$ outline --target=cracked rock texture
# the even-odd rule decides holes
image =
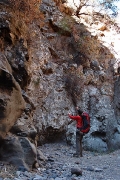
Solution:
[[[75,124],[68,125],[68,113],[75,113],[75,105],[79,106],[90,114],[91,120],[91,131],[84,137],[83,145],[86,150],[105,152],[109,150],[120,149],[120,92],[119,59],[120,50],[117,46],[119,35],[119,24],[113,25],[109,18],[104,18],[99,14],[95,16],[82,16],[79,18],[74,14],[75,10],[74,7],[69,6],[69,1],[64,2],[60,1],[45,0],[38,2],[34,6],[34,1],[20,1],[15,3],[13,8],[14,0],[1,0],[0,7],[1,12],[0,17],[0,85],[0,126],[1,148],[0,153],[3,157],[3,148],[6,144],[6,138],[10,140],[10,144],[14,145],[14,142],[18,143],[20,148],[19,150],[23,157],[19,167],[30,168],[37,163],[37,145],[47,142],[66,139],[70,144],[75,145]],[[30,159],[31,163],[25,160],[32,155],[30,153],[34,154],[34,159]],[[21,139],[25,142],[22,144],[20,140]],[[14,157],[18,156],[19,160],[19,153]],[[13,164],[15,164],[13,155]]]

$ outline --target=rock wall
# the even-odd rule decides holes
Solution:
[[[91,150],[107,151],[109,149],[114,149],[112,142],[113,135],[116,134],[116,127],[118,127],[117,121],[115,116],[114,95],[114,65],[116,58],[112,52],[99,39],[99,36],[104,37],[110,31],[105,31],[99,27],[103,27],[103,23],[98,24],[98,18],[96,21],[96,32],[90,32],[85,25],[81,21],[83,20],[74,19],[74,16],[71,17],[60,12],[52,1],[43,1],[40,7],[40,9],[44,15],[43,21],[39,27],[33,26],[32,27],[36,32],[32,38],[35,40],[32,45],[32,54],[34,54],[34,58],[31,64],[31,68],[33,71],[32,81],[30,83],[28,88],[31,89],[28,94],[33,97],[33,100],[36,105],[36,109],[33,117],[36,127],[40,133],[39,142],[43,141],[47,138],[52,140],[63,132],[67,131],[67,139],[72,136],[73,141],[69,143],[75,144],[74,137],[74,131],[67,124],[69,120],[67,114],[70,112],[74,113],[74,109],[75,105],[79,105],[84,110],[89,112],[91,117],[91,131],[85,138],[84,143],[84,147]],[[117,142],[116,142],[116,147],[120,148]],[[102,32],[104,35],[100,36]]]
[[[12,70],[5,56],[1,52],[0,63],[0,108],[0,138],[6,137],[5,136],[14,124],[16,120],[20,116],[22,112],[25,107],[25,103],[21,93],[21,90],[19,85],[15,80],[13,75],[12,74]]]
[[[84,138],[83,145],[87,150],[104,151],[118,149],[120,140],[120,127],[119,129],[120,109],[119,88],[120,84],[119,73],[114,70],[118,64],[118,60],[114,52],[115,42],[113,49],[107,44],[108,40],[113,42],[117,37],[117,33],[115,29],[111,24],[110,19],[104,19],[100,14],[96,16],[83,17],[79,18],[74,15],[74,11],[71,11],[71,7],[67,4],[67,11],[64,3],[43,0],[41,3],[37,2],[35,7],[27,1],[25,2],[25,6],[22,10],[20,2],[15,5],[14,12],[12,8],[13,1],[0,1],[1,15],[0,20],[0,41],[1,45],[0,74],[0,103],[1,111],[0,116],[1,122],[0,126],[1,146],[1,156],[3,156],[3,143],[6,148],[6,143],[8,138],[10,143],[14,144],[14,142],[18,143],[22,153],[24,153],[23,146],[20,139],[24,138],[26,151],[30,146],[32,150],[29,154],[33,153],[34,158],[29,162],[25,162],[28,157],[27,153],[22,160],[22,166],[25,168],[31,168],[33,163],[37,162],[36,140],[39,145],[47,141],[66,140],[70,144],[75,145],[75,124],[68,125],[68,112],[75,113],[75,106],[77,105],[90,114],[91,120],[91,130]],[[105,25],[109,22],[109,26]],[[18,162],[19,160],[19,152],[18,154]],[[34,149],[32,143],[35,145]],[[14,159],[11,161],[14,163]]]
[[[37,151],[35,141],[36,131],[32,123],[32,113],[34,106],[30,100],[30,98],[26,95],[25,90],[30,80],[30,76],[28,71],[29,57],[28,49],[26,45],[26,40],[27,34],[26,36],[27,28],[24,21],[22,22],[20,14],[23,12],[16,11],[19,9],[13,9],[13,5],[11,1],[6,1],[2,0],[4,1],[0,1],[0,12],[1,10],[0,19],[0,160],[7,161],[17,166],[18,169],[23,171],[31,169],[37,162]]]

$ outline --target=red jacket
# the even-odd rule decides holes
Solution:
[[[77,124],[76,125],[77,128],[82,128],[83,126],[83,122],[82,117],[78,115],[74,116],[69,114],[69,116],[68,114],[69,118],[73,119],[71,120],[76,120]],[[90,127],[86,128],[88,129],[82,130],[80,131],[84,133],[85,133],[89,131]]]
[[[81,128],[83,125],[82,121],[82,117],[78,115],[74,116],[69,114],[70,115],[68,115],[70,119],[76,120],[77,124],[76,125],[77,128]]]

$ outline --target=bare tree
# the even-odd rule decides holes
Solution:
[[[89,15],[86,13],[80,13],[80,11],[81,11],[83,7],[85,7],[89,6],[89,1],[91,0],[80,0],[79,6],[74,5],[78,8],[77,9],[75,15],[78,16],[84,14],[85,15]],[[75,5],[75,0],[73,0],[73,1]]]
[[[76,5],[76,0],[73,0],[74,6],[75,4],[77,11],[76,9],[75,15],[79,17],[81,15],[88,15],[90,14],[83,11],[82,10],[83,8],[92,7],[93,7],[95,11],[96,8],[99,12],[99,13],[104,10],[104,14],[106,11],[106,10],[110,10],[112,15],[117,16],[118,12],[118,9],[116,4],[115,6],[115,2],[119,2],[120,0],[79,0],[79,5]]]

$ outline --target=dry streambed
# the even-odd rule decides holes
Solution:
[[[72,146],[69,146],[65,143],[52,143],[50,144],[46,144],[42,146],[38,147],[44,154],[47,158],[46,164],[43,163],[43,166],[39,167],[38,169],[31,172],[22,172],[18,171],[13,167],[8,164],[2,163],[2,161],[0,165],[1,171],[0,176],[0,180],[119,180],[120,178],[120,150],[107,154],[100,154],[92,152],[84,151],[83,152],[83,157],[79,158],[72,157],[73,154],[75,150]]]

